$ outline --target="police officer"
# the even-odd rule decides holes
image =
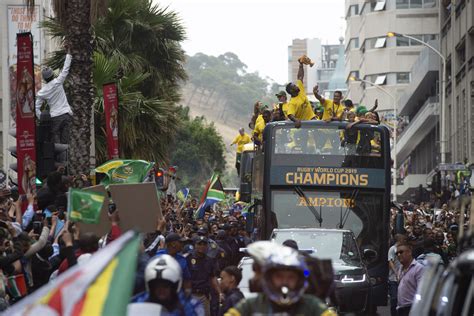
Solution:
[[[225,251],[220,247],[216,241],[208,237],[208,229],[205,227],[201,227],[197,232],[197,236],[203,236],[208,238],[208,247],[207,256],[211,258],[216,264],[217,271],[218,273],[227,266],[224,260],[227,259],[226,256]],[[213,289],[211,291],[211,301],[210,303],[211,315],[217,315],[219,310],[219,293]]]
[[[226,241],[226,232],[223,230],[218,230],[217,233],[216,237],[216,241],[215,241],[219,247],[222,251],[219,257],[218,258],[218,262],[220,270],[224,269],[226,267],[231,265],[231,258],[232,250]]]
[[[208,246],[208,239],[204,236],[197,236],[194,241],[194,250],[187,258],[188,265],[191,273],[191,286],[193,295],[201,301],[204,307],[205,313],[206,315],[210,315],[210,299],[211,287],[220,295],[221,292],[218,285],[217,280],[218,273],[217,266],[214,260],[207,256]]]
[[[232,258],[231,256],[232,262],[231,260],[232,265],[238,266],[240,260],[243,256],[243,253],[240,252],[240,248],[245,248],[245,244],[242,243],[238,235],[238,223],[234,221],[229,223],[228,236],[227,240],[230,247],[232,251]]]

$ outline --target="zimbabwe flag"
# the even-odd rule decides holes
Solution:
[[[76,265],[53,281],[47,284],[8,309],[5,313],[9,315],[20,315],[43,316],[60,315],[65,316],[126,315],[129,301],[132,293],[136,269],[136,262],[139,246],[139,237],[137,233],[130,231],[121,237],[96,253],[86,262],[81,265]]]

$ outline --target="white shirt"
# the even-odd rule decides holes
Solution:
[[[41,113],[40,109],[42,104],[45,99],[48,104],[50,109],[50,113],[51,117],[56,117],[64,114],[68,114],[73,115],[65,93],[63,86],[63,84],[69,72],[72,56],[69,54],[67,54],[63,68],[61,72],[58,77],[43,85],[43,86],[37,94],[36,97],[36,102],[35,106],[36,110],[37,118],[39,118]]]

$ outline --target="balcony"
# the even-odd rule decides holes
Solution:
[[[421,50],[420,54],[417,60],[413,65],[411,69],[411,83],[406,89],[404,94],[400,97],[398,113],[403,116],[412,115],[418,105],[422,102],[437,83],[439,78],[440,60],[439,56],[428,48],[426,47]],[[437,49],[439,45],[437,41],[430,41],[430,44]]]
[[[437,125],[439,118],[439,101],[438,97],[429,97],[424,104],[410,122],[409,124],[397,138],[397,161],[404,161],[408,156],[429,133]]]

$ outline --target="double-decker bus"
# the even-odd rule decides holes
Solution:
[[[343,229],[352,231],[361,250],[370,249],[375,250],[377,255],[366,265],[372,286],[371,305],[387,305],[387,281],[388,273],[387,256],[389,240],[390,200],[391,185],[390,176],[391,162],[390,153],[389,132],[386,127],[364,124],[357,124],[349,128],[347,122],[306,121],[297,129],[292,121],[269,123],[264,132],[264,144],[255,154],[253,161],[253,177],[254,227],[259,238],[268,239],[274,229],[309,228]]]

